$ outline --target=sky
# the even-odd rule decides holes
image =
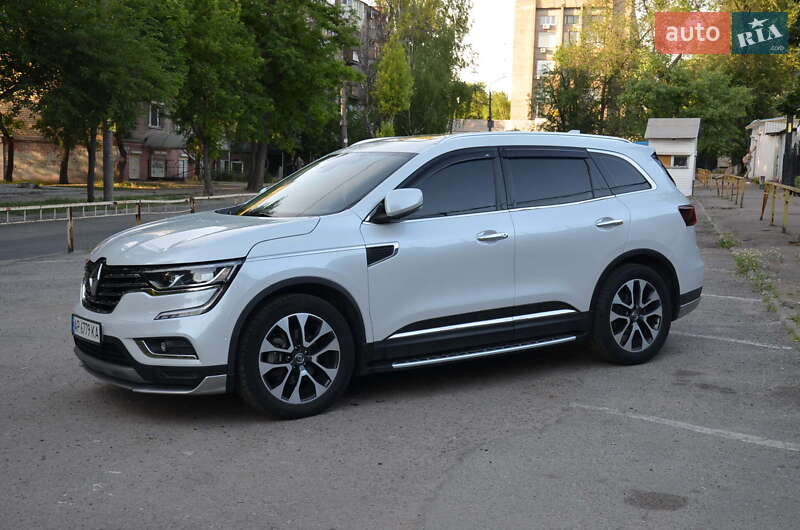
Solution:
[[[473,66],[461,72],[461,79],[470,82],[484,82],[496,91],[503,91],[510,95],[511,85],[512,58],[514,27],[514,0],[473,0],[472,17],[472,25],[466,41],[471,45],[474,56],[474,62]]]

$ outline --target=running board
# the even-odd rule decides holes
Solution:
[[[575,341],[577,336],[566,336],[557,338],[540,340],[513,345],[480,350],[468,352],[443,355],[405,361],[395,362],[391,365],[393,369],[400,369],[453,362],[484,357],[549,346]]]

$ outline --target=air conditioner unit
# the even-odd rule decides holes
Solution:
[[[539,50],[540,53],[546,53],[548,49],[549,48],[544,47],[540,47]]]
[[[549,24],[543,24],[542,27],[543,30],[549,30],[551,29],[551,25]]]

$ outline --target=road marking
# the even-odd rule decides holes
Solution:
[[[791,451],[800,452],[800,444],[796,443],[769,439],[758,436],[730,431],[700,426],[683,422],[658,417],[625,412],[612,408],[587,405],[573,403],[571,407],[597,412],[655,423],[695,432],[762,446],[767,447]]]
[[[779,345],[767,344],[750,341],[717,336],[697,334],[670,330],[670,334],[689,337],[728,342],[771,349],[782,350],[792,350],[792,347]]]
[[[739,296],[722,295],[706,293],[703,293],[702,297],[703,296],[711,297],[716,298],[736,300],[740,301],[755,302],[761,302],[761,299],[754,298],[738,297]]]

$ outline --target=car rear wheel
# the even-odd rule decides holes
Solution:
[[[298,418],[316,414],[330,407],[347,386],[353,371],[355,354],[352,336],[347,322],[335,307],[320,298],[303,294],[291,294],[274,299],[255,312],[243,334],[238,360],[238,391],[244,400],[256,409],[283,418]]]
[[[646,362],[656,355],[663,345],[669,332],[672,318],[669,291],[663,278],[654,270],[647,266],[636,264],[626,264],[613,271],[599,291],[594,310],[594,321],[592,339],[594,350],[604,359],[612,363],[628,365]]]

